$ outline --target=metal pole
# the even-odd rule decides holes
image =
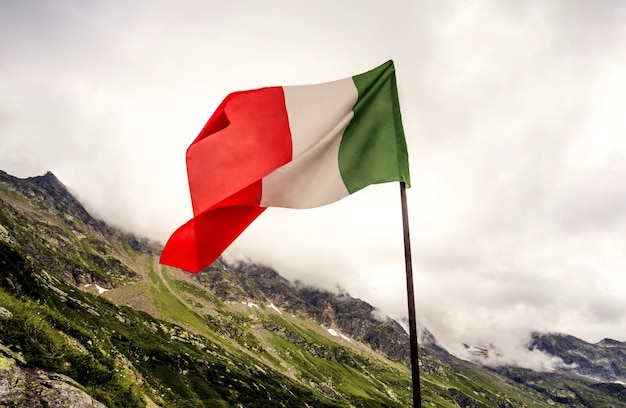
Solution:
[[[419,368],[417,328],[416,321],[413,278],[408,217],[408,212],[406,196],[406,187],[404,182],[400,182],[400,186],[404,239],[406,279],[407,285],[407,294],[409,317],[410,351],[412,373],[413,395],[413,408],[422,408],[421,399],[421,392]]]

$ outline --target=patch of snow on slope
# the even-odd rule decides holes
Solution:
[[[97,284],[95,284],[95,286],[97,290],[99,295],[100,295],[109,290],[110,289],[108,289],[101,287]],[[89,284],[85,284],[85,288],[89,287],[91,285]]]
[[[327,329],[327,330],[331,335],[336,337],[340,337],[345,340],[349,342],[351,342],[351,341],[348,337],[343,334],[339,333],[335,330],[331,328]]]
[[[282,315],[282,312],[272,303],[270,303],[270,308],[274,309],[276,311],[280,314]]]
[[[242,304],[244,304],[248,306],[249,308],[253,308],[254,307],[259,308],[257,304],[249,302],[242,301]]]

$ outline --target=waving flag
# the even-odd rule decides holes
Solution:
[[[371,184],[399,181],[410,184],[407,152],[398,99],[394,66],[392,60],[374,69],[354,77],[315,85],[271,87],[233,93],[227,96],[187,150],[187,170],[194,217],[174,232],[165,246],[160,262],[195,273],[209,265],[268,207],[311,208],[334,202]]]

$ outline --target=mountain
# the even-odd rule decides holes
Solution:
[[[94,218],[52,173],[23,179],[0,173],[0,406],[34,407],[55,406],[94,407],[402,407],[411,406],[411,378],[407,363],[408,337],[398,322],[381,316],[375,307],[344,293],[332,293],[290,282],[268,267],[247,263],[231,265],[220,259],[197,276],[158,264],[161,244],[127,233]],[[567,335],[536,334],[529,346],[563,359],[565,369],[544,374],[514,367],[489,368],[452,356],[426,330],[422,335],[419,360],[424,407],[626,407],[625,388],[621,385],[625,364],[622,343],[608,339],[593,346]]]
[[[410,356],[408,335],[399,323],[383,316],[378,317],[377,309],[362,300],[353,298],[346,293],[337,294],[298,284],[293,284],[281,276],[273,269],[257,265],[242,263],[234,265],[226,265],[223,261],[219,260],[195,277],[202,286],[222,299],[233,301],[244,299],[254,302],[260,302],[280,305],[281,309],[293,314],[304,313],[321,325],[332,330],[349,334],[352,338],[365,343],[393,359],[401,360],[409,364]]]
[[[590,344],[573,336],[556,333],[533,333],[529,349],[532,350],[537,349],[562,359],[568,367],[563,369],[600,381],[626,384],[626,343],[610,339],[605,339],[595,344]]]

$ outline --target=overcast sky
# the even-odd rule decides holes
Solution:
[[[275,85],[311,84],[349,77],[394,59],[411,165],[412,186],[408,194],[418,320],[450,348],[461,350],[460,343],[493,343],[512,359],[532,330],[567,332],[594,343],[605,337],[626,341],[626,43],[626,3],[619,1],[350,1],[100,1],[0,1],[0,169],[21,178],[52,171],[100,218],[133,232],[164,242],[191,214],[184,159],[186,149],[223,98],[232,91]],[[336,204],[312,210],[269,209],[225,252],[228,259],[248,259],[273,265],[283,276],[330,289],[342,288],[400,320],[407,314],[399,189],[396,183],[370,187]]]

